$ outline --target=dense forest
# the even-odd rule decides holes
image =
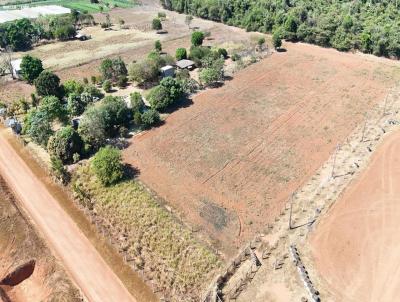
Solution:
[[[354,49],[380,56],[400,58],[400,0],[161,0],[162,5],[167,9],[189,14],[243,28],[249,31],[256,31],[270,33],[276,33],[286,40],[297,41],[302,41],[326,47],[332,47],[342,51]]]

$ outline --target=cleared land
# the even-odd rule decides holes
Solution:
[[[292,192],[311,176],[330,155],[338,142],[344,140],[357,124],[363,120],[364,113],[384,98],[387,91],[400,76],[399,68],[389,60],[380,60],[370,57],[343,53],[302,44],[286,44],[287,52],[276,53],[271,57],[238,73],[233,80],[221,88],[207,91],[195,97],[193,102],[168,117],[165,125],[133,138],[131,146],[124,151],[125,159],[140,170],[140,179],[182,214],[183,219],[213,238],[218,246],[229,256],[235,254],[235,249],[275,218]]]
[[[29,277],[15,286],[0,285],[0,301],[6,301],[7,297],[14,302],[33,301],[31,302],[66,301],[75,302],[82,301],[79,291],[77,289],[68,278],[66,273],[45,245],[42,239],[38,236],[33,227],[25,218],[16,206],[14,197],[10,192],[2,178],[0,178],[0,281],[10,273],[17,272],[13,277],[11,281],[16,282],[22,281],[24,277]],[[32,275],[28,276],[32,268],[26,264],[33,260],[35,261]],[[17,270],[22,265],[24,269]]]
[[[400,235],[398,231],[398,225],[400,214],[400,161],[399,157],[400,149],[400,132],[396,132],[386,139],[374,155],[369,166],[358,179],[335,205],[317,228],[310,240],[316,267],[326,284],[334,301],[396,301],[400,294],[400,283],[399,278],[400,264],[398,259]]]

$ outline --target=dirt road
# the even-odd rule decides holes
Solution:
[[[368,168],[335,205],[317,228],[315,233],[311,238],[312,253],[315,259],[316,268],[324,279],[329,291],[333,294],[332,301],[368,301],[398,301],[400,294],[400,263],[399,258],[400,248],[399,244],[400,238],[399,226],[400,212],[400,132],[398,131],[387,138],[376,152]]]
[[[7,139],[6,130],[0,129],[0,172],[14,192],[20,204],[28,214],[38,229],[44,236],[50,247],[62,261],[65,267],[90,302],[104,302],[117,301],[121,302],[136,301],[129,293],[122,283],[88,240],[82,233],[70,217],[61,207],[42,182],[33,173],[24,161],[17,155]]]

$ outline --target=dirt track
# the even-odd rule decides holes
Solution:
[[[90,242],[82,233],[68,215],[64,211],[42,182],[33,173],[23,160],[17,155],[7,139],[7,134],[4,130],[0,130],[0,171],[15,194],[21,205],[44,236],[50,247],[62,261],[66,269],[81,289],[89,301],[97,302],[122,301],[120,302],[136,301],[129,293],[118,278],[97,252]]]
[[[400,294],[400,264],[398,256],[400,252],[399,242],[400,234],[398,225],[400,214],[400,132],[396,132],[387,138],[374,155],[369,167],[349,189],[330,211],[317,228],[311,240],[311,245],[316,267],[333,296],[333,301],[381,301],[397,301]]]

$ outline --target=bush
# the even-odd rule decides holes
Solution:
[[[153,109],[151,109],[146,111],[141,115],[141,120],[142,126],[146,129],[147,129],[155,125],[160,122],[160,117],[159,112]]]
[[[75,81],[77,80],[70,79],[63,83],[63,87],[65,95],[68,96],[73,93],[76,94],[81,94],[84,90],[84,85],[79,82]]]
[[[161,52],[162,50],[162,45],[160,41],[158,40],[156,40],[155,43],[154,48],[157,52]]]
[[[171,104],[171,100],[169,96],[169,92],[168,89],[162,86],[156,86],[149,92],[148,97],[149,102],[152,108],[156,110],[164,110]]]
[[[56,96],[60,96],[61,92],[60,85],[60,80],[58,76],[51,72],[46,70],[41,72],[39,76],[34,80],[34,84],[36,88],[37,94],[40,96],[49,96],[51,95]]]
[[[195,62],[197,66],[201,66],[201,60],[211,54],[211,50],[207,47],[204,47],[200,46],[198,47],[191,47],[189,58]]]
[[[120,181],[123,177],[123,166],[121,153],[118,149],[108,146],[99,150],[92,159],[91,166],[96,176],[101,183],[105,186],[109,186],[114,184]]]
[[[97,79],[96,76],[91,76],[91,84],[94,85],[97,83]]]
[[[125,76],[120,76],[117,81],[117,86],[120,88],[124,88],[126,87],[128,82],[128,78]]]
[[[141,95],[139,92],[135,92],[130,94],[130,99],[132,112],[137,113],[135,112],[139,112],[142,113],[145,108],[145,104]]]
[[[31,109],[25,118],[24,123],[23,133],[28,135],[34,142],[42,146],[42,147],[46,147],[49,139],[53,132],[51,125],[51,121],[49,118],[48,114],[44,112],[37,109]]]
[[[25,80],[29,83],[33,83],[33,82],[40,74],[43,70],[43,67],[42,62],[40,59],[33,57],[29,55],[25,55],[22,59],[21,65],[20,66],[22,75]]]
[[[42,100],[38,108],[42,112],[46,113],[50,121],[55,121],[53,120],[57,119],[60,121],[65,122],[67,115],[67,110],[66,108],[60,99],[55,96],[47,96],[42,99]]]
[[[139,85],[143,84],[147,82],[153,81],[157,79],[159,74],[159,68],[158,63],[148,58],[140,62],[134,63],[129,66],[129,71],[128,73],[131,80],[138,83]]]
[[[73,162],[73,158],[74,154],[80,154],[82,150],[83,146],[83,141],[79,135],[71,126],[67,126],[60,129],[52,136],[50,138],[47,145],[47,149],[51,157],[56,157],[60,159],[64,164]]]
[[[219,57],[224,57],[222,58],[227,59],[228,55],[227,50],[223,48],[219,48],[217,51],[217,53]]]
[[[90,84],[89,83],[89,81],[87,77],[84,77],[83,79],[83,83],[86,85]]]
[[[241,58],[239,54],[235,53],[231,56],[232,61],[239,61]]]
[[[166,13],[164,12],[158,12],[158,18],[166,18]]]
[[[158,18],[156,18],[152,20],[152,29],[155,30],[161,30],[162,28],[162,24],[160,19]]]
[[[62,160],[54,156],[50,158],[51,162],[51,170],[56,179],[57,179],[63,183],[68,183],[69,179],[70,181],[70,176],[68,172],[64,166]]]
[[[107,93],[111,92],[112,88],[112,84],[110,80],[105,80],[102,85],[103,90]]]
[[[136,126],[138,126],[142,125],[142,115],[139,111],[135,111],[137,112],[134,112],[133,121]]]
[[[79,123],[78,132],[82,138],[86,145],[85,148],[89,150],[96,150],[105,144],[107,138],[106,127],[106,123],[104,115],[100,108],[94,106],[90,106],[84,113]]]
[[[275,32],[272,37],[272,41],[275,49],[279,49],[282,45],[282,42],[281,37],[279,32]]]
[[[191,38],[191,42],[193,46],[201,46],[203,43],[204,37],[204,33],[200,31],[195,31],[194,33],[193,31]]]
[[[104,95],[102,93],[99,89],[92,85],[88,85],[84,87],[83,93],[87,94],[88,95],[93,99],[95,98],[99,99],[103,98]]]
[[[86,97],[82,98],[80,94],[73,93],[68,96],[67,105],[67,109],[71,117],[72,116],[78,116],[82,114],[85,110],[90,101],[88,103],[88,99],[91,99]]]
[[[187,59],[187,52],[185,48],[178,48],[177,50],[176,48],[176,52],[175,56],[177,60],[180,60]]]

